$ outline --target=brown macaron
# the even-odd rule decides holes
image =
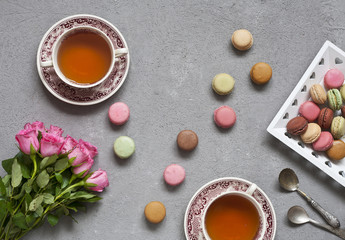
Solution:
[[[307,129],[308,125],[308,122],[304,117],[298,116],[289,121],[286,127],[287,128],[287,132],[293,135],[300,135],[304,133]]]
[[[191,130],[184,130],[180,132],[177,137],[177,143],[180,149],[187,151],[190,151],[194,149],[198,144],[198,137],[196,133]]]
[[[262,62],[258,62],[260,63],[257,63],[251,68],[250,73],[251,80],[256,84],[261,85],[266,83],[271,79],[272,75],[272,69],[270,65],[266,63]]]
[[[328,129],[332,126],[331,125],[333,119],[333,115],[334,113],[332,109],[326,107],[321,110],[317,121],[319,126],[323,129]]]
[[[148,203],[145,208],[144,213],[147,220],[152,223],[157,223],[162,222],[166,215],[166,210],[164,204],[158,201],[153,201],[149,203]]]
[[[344,158],[345,156],[345,143],[341,140],[334,140],[332,147],[328,150],[327,149],[326,153],[331,160],[340,160]]]

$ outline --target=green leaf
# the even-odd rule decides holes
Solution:
[[[43,207],[40,205],[35,212],[37,215],[41,217],[43,214]]]
[[[12,167],[14,159],[15,158],[10,158],[12,159],[3,160],[2,162],[2,166],[5,171],[9,174],[13,173],[12,172]]]
[[[4,182],[3,183],[1,176],[0,179],[0,196],[6,196],[7,195],[6,192],[6,188]]]
[[[55,155],[49,157],[45,157],[41,162],[40,165],[40,169],[43,169],[48,166],[55,163],[58,158],[58,157],[55,153]]]
[[[36,180],[37,185],[41,188],[43,188],[48,184],[50,179],[49,176],[49,175],[46,170],[43,170],[38,176]]]
[[[31,178],[30,172],[31,174],[31,168],[26,165],[22,164],[20,164],[22,175],[23,177],[27,179]]]
[[[22,170],[23,177],[29,179],[31,177],[32,165],[33,167],[32,162],[28,155],[24,154],[21,152],[16,155],[17,160],[21,167],[21,172]]]
[[[0,224],[7,215],[7,209],[6,205],[7,205],[5,201],[3,200],[1,200],[0,203]]]
[[[102,198],[97,196],[92,198],[88,199],[83,200],[85,199],[78,200],[82,202],[87,202],[91,203],[96,202],[102,199]]]
[[[27,215],[25,219],[28,226],[31,227],[34,222],[35,222],[36,218],[32,213],[31,215]]]
[[[29,229],[28,228],[26,221],[25,215],[22,213],[20,212],[16,214],[13,217],[13,223],[18,227],[25,230],[25,229]]]
[[[77,209],[75,211],[77,210],[84,211],[85,213],[86,209],[86,208],[82,203],[78,202],[73,202],[67,206],[69,208],[75,210],[73,209]]]
[[[63,178],[61,174],[59,173],[55,173],[55,177],[60,184],[63,182]]]
[[[29,209],[29,204],[31,203],[32,199],[31,195],[27,193],[26,193],[24,197],[25,201],[25,211],[27,212]]]
[[[49,214],[47,217],[47,219],[49,223],[52,227],[56,225],[58,223],[59,217],[52,214]]]
[[[61,188],[63,189],[68,186],[72,175],[71,171],[66,171],[61,174],[63,178],[63,182],[61,184]]]
[[[12,175],[6,175],[6,176],[2,178],[2,182],[4,183],[5,187],[8,187],[10,182],[11,176]]]
[[[72,200],[81,198],[86,199],[90,199],[96,196],[97,195],[93,194],[83,191],[77,191],[79,192],[75,192],[71,194],[70,199]]]
[[[41,205],[43,201],[43,197],[44,196],[40,195],[34,199],[30,202],[29,209],[29,211],[36,211]]]
[[[46,193],[44,193],[42,194],[43,198],[43,202],[46,204],[53,204],[54,202],[54,196],[52,194]]]
[[[30,158],[32,155],[36,155],[36,151],[37,152],[33,146],[31,142],[30,147]]]
[[[21,182],[22,178],[22,174],[20,165],[18,164],[17,159],[14,159],[12,166],[12,181],[11,183],[14,188],[19,186]]]
[[[55,196],[59,195],[61,192],[61,187],[57,185],[55,189]]]
[[[25,186],[23,183],[23,187],[26,193],[30,193],[32,190],[32,185],[34,181],[34,179],[30,179],[26,182]]]
[[[68,163],[69,165],[68,160],[69,160],[66,156],[66,158],[59,159],[55,164],[55,171],[58,171],[56,172],[63,170],[68,167]]]

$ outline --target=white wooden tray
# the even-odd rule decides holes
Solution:
[[[312,85],[318,83],[323,86],[323,78],[325,74],[329,69],[336,68],[345,73],[345,52],[330,42],[326,41],[306,71],[290,95],[272,121],[268,127],[267,131],[316,166],[342,185],[345,186],[345,159],[338,161],[332,161],[327,157],[325,153],[314,151],[310,144],[304,144],[298,136],[292,136],[286,132],[286,126],[288,121],[298,115],[299,106],[304,102],[310,99],[309,90]],[[334,114],[340,115],[340,110]]]

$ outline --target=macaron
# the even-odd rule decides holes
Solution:
[[[338,69],[332,69],[328,70],[324,77],[324,84],[326,88],[330,89],[334,88],[338,88],[341,87],[344,82],[344,74]]]
[[[147,220],[152,223],[160,223],[165,218],[166,214],[166,209],[163,203],[162,203],[158,201],[153,201],[149,203],[148,203],[145,208],[144,213]]]
[[[135,151],[135,144],[133,139],[127,136],[121,136],[117,138],[114,143],[114,151],[117,156],[122,159],[126,159],[130,157]]]
[[[175,186],[180,184],[184,181],[185,177],[185,169],[181,166],[177,164],[171,164],[165,168],[163,175],[165,181],[168,185]]]
[[[345,143],[341,140],[334,140],[332,147],[326,151],[327,156],[332,160],[340,160],[344,158],[345,156]]]
[[[250,49],[253,44],[253,39],[252,35],[248,30],[244,29],[238,29],[240,30],[236,30],[232,35],[231,41],[232,41],[233,46],[237,49],[241,51],[244,51]]]
[[[345,84],[341,86],[343,87],[340,88],[340,91],[343,101],[345,101]]]
[[[221,127],[222,128],[229,128],[233,126],[235,124],[236,120],[236,114],[234,110],[230,107],[225,105],[218,108],[214,111],[214,120],[217,126]]]
[[[341,109],[342,105],[342,98],[339,90],[337,89],[332,89],[327,92],[328,103],[329,107],[333,110],[337,110]]]
[[[287,132],[293,135],[300,135],[304,133],[307,129],[308,125],[308,122],[304,117],[298,116],[289,121],[286,127],[287,128]]]
[[[317,151],[325,151],[332,147],[334,139],[331,133],[327,131],[322,131],[324,132],[321,132],[320,136],[317,141],[315,141],[312,145],[313,149]]]
[[[332,119],[333,121],[333,117],[334,111],[329,108],[326,107],[321,109],[318,119],[318,123],[321,128],[324,129],[329,129],[331,127]]]
[[[345,118],[342,117],[342,116],[338,116],[333,118],[331,126],[331,132],[335,140],[336,139],[340,139],[345,133]]]
[[[224,73],[220,73],[215,76],[212,81],[212,87],[215,92],[220,95],[226,95],[230,93],[233,89],[234,87],[235,81],[231,75]]]
[[[270,65],[266,63],[262,62],[258,62],[260,63],[257,63],[251,68],[250,73],[251,80],[256,84],[261,85],[266,83],[271,79],[272,75],[272,69]]]
[[[177,144],[180,149],[187,151],[191,151],[196,148],[196,147],[198,144],[198,137],[196,133],[194,131],[190,130],[184,130],[180,132],[177,137]]]
[[[128,121],[130,114],[129,108],[125,103],[121,102],[116,102],[110,106],[108,112],[108,116],[111,122],[116,125],[121,125]]]
[[[312,143],[316,141],[317,141],[320,136],[321,132],[321,129],[319,125],[315,123],[309,123],[307,129],[304,133],[300,135],[303,142],[306,143]]]
[[[323,87],[319,84],[315,84],[311,86],[310,91],[310,95],[313,101],[317,104],[323,104],[325,103],[327,99],[327,95]]]
[[[306,119],[309,121],[307,122],[312,122],[316,120],[318,117],[320,113],[320,109],[318,105],[311,101],[306,101],[301,105],[299,109],[299,113]]]

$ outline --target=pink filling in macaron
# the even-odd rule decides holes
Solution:
[[[129,108],[125,103],[121,102],[117,102],[113,104],[112,104],[109,109],[108,111],[108,115],[111,122],[116,125],[121,125],[128,121],[130,114]]]
[[[326,88],[330,89],[334,88],[338,88],[341,87],[344,81],[344,75],[340,70],[336,69],[331,69],[325,74],[324,79],[324,84]]]
[[[332,147],[334,139],[331,133],[326,131],[323,131],[317,141],[313,143],[313,149],[317,151],[327,151],[328,149]]]
[[[320,112],[320,110],[319,106],[315,104],[315,103],[311,101],[307,101],[302,104],[299,109],[299,113],[306,119],[309,121],[307,122],[311,122],[315,121],[318,117]]]
[[[184,181],[185,177],[185,169],[181,166],[177,164],[172,164],[168,166],[165,168],[163,175],[166,182],[168,184],[172,186],[175,186],[182,183]]]
[[[217,126],[221,127],[222,128],[229,128],[233,126],[235,124],[236,120],[236,114],[234,110],[231,107],[227,106],[221,106],[214,111],[214,120]]]

